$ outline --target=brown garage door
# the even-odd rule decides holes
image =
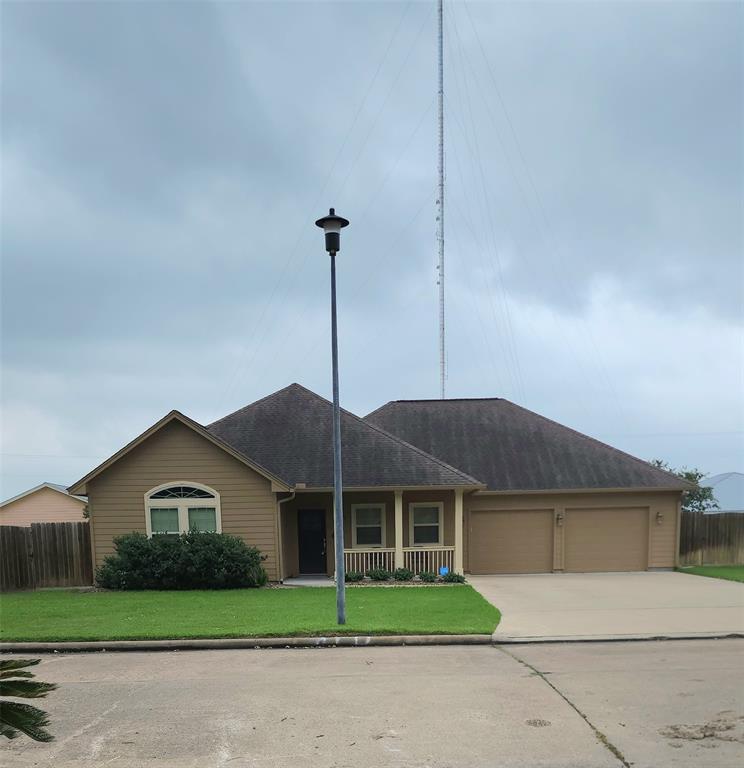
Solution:
[[[552,510],[472,511],[470,518],[470,569],[473,574],[551,572],[553,564],[553,514]]]
[[[565,571],[590,572],[646,570],[648,561],[648,508],[602,508],[598,509],[567,509],[565,525]]]

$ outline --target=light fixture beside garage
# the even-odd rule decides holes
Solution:
[[[563,525],[564,520],[564,516],[562,512],[558,512],[556,516],[556,524],[558,527],[562,527]]]
[[[661,525],[663,522],[664,517],[661,511],[657,511],[656,513],[655,520],[657,525]]]

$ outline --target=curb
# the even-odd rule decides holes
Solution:
[[[602,635],[568,636],[539,636],[525,637],[493,634],[491,642],[495,645],[518,645],[556,643],[586,643],[619,642],[662,641],[687,640],[707,640],[744,638],[744,631],[732,631],[730,632],[700,632],[652,634]]]
[[[0,642],[0,653],[59,653],[115,651],[164,651],[232,649],[295,648],[405,646],[492,645],[492,636],[487,634],[468,635],[415,635],[365,636],[296,637],[192,639],[95,641],[65,642]]]

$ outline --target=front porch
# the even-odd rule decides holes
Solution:
[[[430,490],[344,491],[344,557],[346,570],[367,573],[375,568],[393,571],[398,568],[407,568],[417,575],[423,572],[439,573],[442,567],[459,573],[463,572],[463,490],[435,488]],[[334,575],[334,543],[333,494],[325,492],[298,492],[295,497],[280,504],[280,530],[283,578],[320,574]]]

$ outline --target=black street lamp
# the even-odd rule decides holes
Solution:
[[[328,215],[319,219],[314,223],[325,231],[325,246],[331,258],[331,315],[333,398],[333,442],[334,464],[334,515],[335,537],[335,565],[337,596],[337,622],[340,626],[346,623],[345,584],[342,483],[342,461],[339,392],[336,295],[336,279],[335,260],[336,254],[340,249],[340,230],[348,225],[349,221],[335,214],[335,209],[331,207]]]

